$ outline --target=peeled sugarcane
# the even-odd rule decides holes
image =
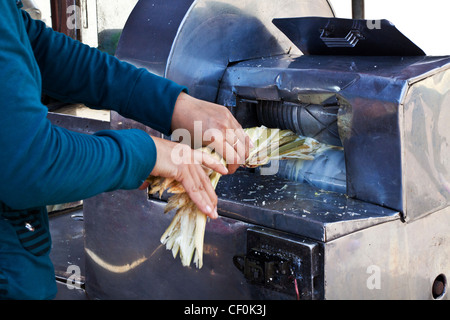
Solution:
[[[176,213],[169,226],[160,238],[161,243],[166,245],[166,249],[171,250],[174,258],[180,253],[180,258],[183,266],[189,266],[193,257],[194,262],[199,269],[203,264],[203,247],[205,227],[207,218],[205,214],[199,210],[195,204],[193,203],[181,184],[174,179],[158,177],[150,177],[146,180],[150,183],[149,190],[149,194],[159,193],[160,198],[166,189],[167,192],[173,194],[169,199],[164,211],[166,213],[174,209],[177,209]],[[208,169],[207,173],[214,189],[215,189],[221,176],[222,175],[212,170]],[[207,152],[221,159],[222,162],[225,166],[225,161],[215,153],[207,148],[202,148],[202,152]]]
[[[158,177],[150,177],[146,180],[150,183],[149,194],[159,193],[160,198],[165,191],[173,195],[169,198],[164,212],[166,213],[174,209],[177,211],[169,226],[160,238],[161,243],[166,244],[166,249],[171,250],[174,258],[180,253],[180,258],[183,266],[189,266],[193,257],[196,268],[201,268],[203,264],[203,245],[206,222],[207,217],[191,200],[181,184],[173,179]],[[270,160],[293,159],[314,160],[314,155],[327,149],[329,147],[311,138],[299,136],[289,130],[270,129],[262,126],[258,127],[245,129],[254,146],[251,150],[243,166],[253,168],[267,164]],[[222,174],[208,169],[209,177],[213,187],[215,189]],[[226,164],[224,160],[216,153],[207,148],[202,148],[202,152],[207,152],[221,159],[222,163]]]

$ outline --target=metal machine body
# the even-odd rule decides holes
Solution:
[[[262,175],[258,171],[240,169],[236,174],[222,177],[217,187],[219,219],[207,223],[205,235],[204,264],[202,269],[183,267],[158,241],[174,214],[163,215],[165,200],[149,197],[146,191],[117,191],[100,195],[84,201],[86,272],[86,292],[93,298],[110,299],[448,299],[447,278],[450,273],[450,213],[449,130],[450,80],[450,57],[427,57],[387,22],[382,24],[404,49],[400,54],[397,47],[375,51],[383,40],[359,20],[352,23],[359,24],[341,37],[336,30],[347,22],[333,19],[334,15],[328,1],[264,1],[260,0],[182,1],[170,5],[165,1],[147,1],[141,0],[129,18],[117,50],[118,57],[187,86],[193,96],[228,106],[244,127],[263,124],[288,128],[339,148],[309,164],[280,163],[276,175]],[[110,126],[115,129],[139,127],[157,136],[161,134],[113,113]],[[311,39],[295,38],[302,32],[292,32],[300,26],[312,28]],[[348,50],[363,42],[370,52],[349,54]]]

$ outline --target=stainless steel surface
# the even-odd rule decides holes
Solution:
[[[72,115],[58,113],[56,112],[49,112],[46,117],[55,125],[74,131],[82,133],[91,134],[102,130],[106,130],[110,129],[110,121],[106,120],[95,119],[89,118],[80,117]]]
[[[191,0],[182,0],[170,1],[162,0],[146,1],[142,0],[137,3],[128,20],[123,30],[122,35],[117,47],[115,55],[120,59],[127,61],[139,67],[143,67],[160,76],[164,76],[165,71],[173,41],[177,35],[178,29],[191,5],[195,1]]]
[[[261,57],[267,57],[287,53],[299,53],[293,44],[272,23],[272,19],[280,17],[325,16],[330,17],[334,15],[328,1],[304,0],[280,0],[276,1],[266,0],[221,0],[215,1],[199,0],[194,2],[180,26],[169,56],[165,76],[189,88],[190,93],[195,97],[215,102],[220,81],[227,66],[236,62]]]
[[[81,206],[76,208],[61,211],[49,214],[49,225],[52,238],[52,250],[50,256],[52,262],[54,266],[57,285],[57,294],[54,300],[87,300],[88,298],[84,289],[85,277],[84,229],[83,216],[83,210]]]
[[[204,267],[199,270],[194,267],[183,267],[159,241],[161,234],[169,224],[174,213],[163,214],[165,202],[155,200],[147,201],[146,191],[138,191],[128,192],[120,191],[103,195],[85,201],[86,263],[86,290],[93,298],[102,299],[253,299],[259,294],[257,289],[253,289],[247,285],[242,274],[233,264],[233,255],[245,253],[247,223],[222,217],[217,220],[208,222],[204,248]],[[208,281],[211,285],[205,285]],[[115,204],[112,208],[111,203]]]
[[[84,281],[85,270],[84,267],[84,234],[83,211],[82,207],[80,207],[65,210],[55,213],[49,214],[49,225],[52,236],[52,249],[50,257],[54,265],[56,277],[67,278],[72,275],[68,270],[68,266],[73,265],[80,267],[80,280]]]
[[[298,132],[314,124],[327,130],[336,118],[338,136],[344,150],[337,156],[317,160],[310,170],[317,178],[323,170],[325,183],[329,186],[337,179],[339,192],[323,191],[310,182],[286,180],[280,175],[259,175],[257,170],[240,169],[236,174],[222,177],[217,187],[219,219],[207,223],[205,235],[204,264],[202,269],[184,267],[158,242],[174,213],[162,214],[166,199],[148,198],[146,191],[116,191],[88,199],[84,203],[86,272],[86,292],[94,299],[362,299],[380,298],[409,299],[447,299],[450,245],[447,229],[449,225],[448,154],[447,140],[450,136],[446,107],[449,103],[450,57],[404,56],[307,56],[295,51],[295,47],[272,23],[273,18],[299,17],[313,15],[329,17],[334,15],[327,1],[179,1],[179,6],[141,0],[130,17],[119,45],[118,56],[188,86],[193,95],[228,106],[244,126],[257,125],[269,111],[260,109],[272,103],[281,119],[272,119],[279,127],[297,124]],[[140,128],[155,134],[159,133],[113,113],[110,126],[115,129]],[[308,107],[313,109],[312,118],[300,127],[296,113]],[[336,111],[324,122],[321,113],[331,100]],[[291,175],[303,179],[302,172],[296,172]]]
[[[218,211],[221,215],[293,234],[300,235],[319,241],[328,241],[352,232],[373,226],[377,224],[399,219],[401,215],[396,211],[350,198],[341,193],[323,191],[307,184],[288,180],[272,175],[262,175],[254,174],[243,171],[239,171],[232,175],[222,177],[216,189],[219,200]]]
[[[450,209],[446,208],[424,218],[415,220],[409,223],[404,223],[399,220],[379,225],[357,232],[348,235],[327,243],[324,250],[325,299],[393,299],[416,300],[429,299],[446,300],[450,299],[448,292],[448,282],[446,285],[444,295],[433,297],[432,290],[434,280],[441,275],[446,275],[447,279],[450,272],[450,252],[448,244],[450,239],[448,228],[450,224]]]
[[[407,90],[401,101],[403,108],[401,128],[403,134],[402,149],[404,153],[402,163],[404,184],[403,191],[404,205],[407,220],[415,219],[448,207],[450,203],[450,148],[449,143],[450,135],[448,106],[450,106],[450,61],[440,71],[434,70],[409,80]]]
[[[448,101],[448,74],[450,70],[450,57],[376,57],[304,56],[284,55],[241,62],[227,68],[222,80],[217,102],[231,107],[237,115],[244,105],[236,103],[239,99],[281,101],[298,103],[307,97],[312,101],[320,101],[325,96],[334,95],[339,102],[338,123],[339,135],[344,147],[347,179],[347,196],[388,207],[403,213],[405,219],[415,219],[449,204],[443,181],[448,181],[445,162],[448,157],[444,153],[438,159],[435,155],[447,151],[442,144],[442,137],[450,135],[442,124],[437,128],[434,124],[445,118],[437,113],[446,111],[445,106]],[[409,161],[412,156],[422,158],[424,169],[416,171],[413,159]],[[420,202],[410,211],[407,205],[410,196]],[[433,173],[430,179],[418,177],[410,181],[414,175],[410,169],[425,176]],[[430,109],[436,111],[429,113],[435,118],[419,116]],[[403,153],[406,149],[404,144],[410,145],[408,161]],[[416,189],[428,190],[420,198]],[[425,187],[417,187],[424,181],[429,182]],[[423,146],[429,149],[426,153],[421,150]],[[411,102],[409,107],[403,102]],[[412,169],[406,168],[413,165]]]
[[[294,287],[287,293],[281,293],[256,285],[249,284],[244,275],[233,263],[234,257],[246,254],[247,229],[257,226],[299,236],[304,239],[319,239],[312,242],[320,246],[323,241],[327,241],[357,230],[399,219],[399,214],[394,211],[350,199],[336,193],[320,192],[303,184],[267,177],[260,181],[241,172],[225,178],[219,183],[217,191],[220,198],[218,207],[220,219],[208,221],[205,234],[204,265],[200,271],[194,267],[185,268],[159,243],[159,239],[175,213],[163,214],[165,202],[147,198],[145,191],[121,191],[104,194],[84,201],[85,210],[86,290],[91,296],[101,299],[187,299],[288,299],[295,299]],[[205,281],[215,284],[205,285]]]
[[[316,155],[314,160],[305,160],[299,159],[279,161],[279,167],[276,175],[289,180],[303,182],[325,191],[333,191],[341,194],[345,194],[347,189],[346,184],[346,172],[344,151],[341,149],[333,148]]]
[[[186,86],[192,96],[211,101],[216,101],[220,79],[228,65],[238,61],[264,56],[271,56],[289,52],[299,52],[286,36],[271,23],[272,19],[278,17],[289,17],[313,15],[330,17],[334,15],[331,7],[328,1],[300,0],[280,0],[276,1],[264,0],[221,0],[217,1],[201,0],[179,0],[168,2],[164,0],[158,0],[151,3],[141,0],[136,5],[125,26],[115,54],[119,59],[130,62],[138,67],[143,67],[156,74],[166,77]],[[112,116],[122,122],[123,118],[112,112]]]

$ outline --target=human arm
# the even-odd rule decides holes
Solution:
[[[64,101],[82,102],[93,108],[105,108],[114,110],[125,117],[138,121],[165,134],[169,134],[174,130],[182,128],[187,129],[194,138],[194,121],[202,122],[202,137],[207,130],[216,129],[222,136],[214,135],[214,141],[206,139],[202,145],[209,145],[223,155],[229,164],[230,172],[234,172],[244,161],[248,153],[249,141],[240,125],[227,108],[189,96],[186,88],[171,81],[152,74],[142,69],[138,70],[132,65],[122,62],[115,58],[71,39],[48,28],[41,22],[30,19],[27,14],[23,13],[25,23],[36,58],[43,72],[43,91]],[[65,47],[71,47],[70,52],[66,52]],[[171,99],[161,99],[162,95]],[[149,103],[149,101],[159,101],[159,103]],[[62,54],[55,55],[55,51]],[[105,82],[103,86],[98,85]],[[153,85],[157,82],[158,86]]]
[[[188,89],[169,80],[151,73],[143,69],[139,69],[129,63],[123,62],[112,56],[74,40],[45,26],[43,22],[31,19],[27,13],[22,11],[22,15],[28,36],[37,62],[42,74],[42,88],[43,92],[62,101],[81,103],[96,109],[102,108],[116,111],[123,116],[142,123],[165,134],[170,134],[170,120],[172,116],[174,106],[180,92]]]
[[[200,109],[192,108],[192,104],[180,103],[184,94],[178,94],[186,89],[168,80],[158,77],[114,58],[84,45],[45,27],[42,23],[29,19],[28,15],[22,13],[27,33],[42,74],[43,84],[43,91],[64,101],[81,102],[93,108],[107,108],[152,127],[164,133],[171,133],[171,119],[175,102],[178,110],[185,110],[187,106],[191,111]],[[178,166],[174,173],[183,180],[188,190],[201,208],[207,211],[205,203],[215,206],[217,199],[216,195],[211,192],[199,163],[192,163],[186,166]],[[164,152],[164,144],[158,143],[151,152],[146,152],[144,147],[139,151],[147,157],[150,163],[156,164],[152,171],[152,175],[160,170],[158,163],[166,164],[171,162],[167,157],[162,161],[156,161],[156,155],[160,153],[159,159]],[[116,132],[104,132],[103,135],[121,135]],[[189,126],[189,122],[184,121],[180,124]],[[204,102],[196,103],[196,106],[203,106]],[[119,145],[126,145],[126,141],[122,141]],[[199,114],[192,111],[191,115]],[[185,120],[193,118],[185,117]]]
[[[51,66],[37,65],[30,44],[27,40],[28,35],[22,14],[15,6],[14,1],[1,1],[0,6],[2,17],[0,24],[1,43],[0,58],[1,81],[0,92],[0,106],[3,115],[0,120],[0,200],[16,210],[88,198],[99,193],[119,189],[133,189],[139,187],[153,169],[156,159],[156,147],[152,139],[146,132],[135,129],[116,131],[108,130],[89,135],[72,132],[52,125],[47,118],[47,108],[41,104],[41,76],[40,69],[44,70],[43,77],[45,82],[49,81],[45,73]],[[80,91],[94,102],[98,99],[108,101],[111,88],[95,92],[79,87]],[[66,81],[77,80],[74,78],[58,78],[56,73],[53,80],[56,88],[64,86]],[[75,92],[78,85],[67,85],[67,89],[61,88],[63,93],[74,92],[73,99],[78,98],[80,93]],[[171,109],[169,100],[175,101],[179,94],[173,92],[168,99],[162,99]],[[138,71],[130,71],[132,77],[139,78]],[[149,96],[160,96],[161,92],[151,92]],[[62,51],[55,51],[52,56],[63,55]],[[52,64],[51,59],[47,57],[45,64]],[[168,117],[161,120],[161,127],[167,121]],[[109,86],[102,83],[97,83],[97,87]],[[142,96],[139,92],[131,101]],[[82,55],[71,58],[77,60]],[[123,90],[134,91],[127,87]],[[118,85],[110,85],[116,89]]]

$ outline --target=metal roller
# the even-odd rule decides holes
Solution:
[[[288,129],[300,135],[311,137],[321,142],[336,146],[342,146],[338,131],[337,120],[337,114],[339,107],[337,104],[329,105],[323,105],[295,103],[280,101],[259,101],[257,107],[257,115],[259,123],[268,127],[273,127],[283,129]]]

